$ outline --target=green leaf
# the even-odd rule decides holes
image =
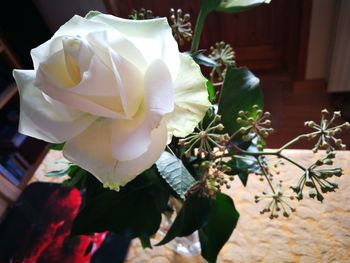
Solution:
[[[256,167],[257,163],[255,159],[254,161],[250,156],[240,156],[236,158],[232,158],[230,161],[226,163],[231,169],[230,174],[234,175],[238,175],[243,185],[246,186],[248,178],[249,173],[253,171]]]
[[[113,190],[107,190],[86,204],[84,208],[77,217],[73,226],[73,234],[82,234],[107,231],[112,231],[130,238],[134,238],[139,236],[146,237],[153,235],[158,229],[161,218],[160,214],[157,210],[153,200],[146,189],[144,189],[131,195],[124,195]]]
[[[203,29],[206,18],[212,11],[218,11],[235,13],[244,11],[249,9],[264,2],[268,3],[271,0],[201,0],[201,4],[199,13],[197,19],[195,28],[192,40],[191,48],[191,52],[194,53],[198,50],[200,39],[201,34]]]
[[[65,144],[66,143],[61,143],[59,144],[49,144],[48,147],[50,150],[54,150],[61,151],[63,148]]]
[[[77,173],[78,173],[79,170],[83,170],[83,169],[76,165],[72,165],[69,167],[69,171],[68,169],[67,174],[71,177],[72,177]]]
[[[231,169],[229,173],[231,175],[238,175],[243,185],[246,186],[247,184],[248,177],[250,173],[261,173],[261,169],[255,157],[251,156],[247,156],[241,155],[243,156],[237,156],[233,157],[227,162],[226,163]],[[258,149],[254,139],[246,150],[250,152],[256,152],[259,150]]]
[[[174,221],[163,240],[157,244],[157,246],[166,244],[172,240],[176,237],[182,237],[187,236],[191,234],[195,231],[199,229],[206,224],[210,214],[212,199],[197,195],[190,195],[186,200]]]
[[[238,176],[243,185],[245,186],[247,185],[247,181],[248,179],[249,173],[245,172],[242,172],[238,173]]]
[[[51,171],[46,173],[45,176],[50,177],[60,177],[68,174],[68,172],[70,168],[70,167],[65,168],[67,169],[57,170]]]
[[[208,67],[213,67],[217,66],[217,63],[213,60],[210,58],[206,56],[202,53],[205,50],[199,50],[191,54],[191,56],[197,64],[202,65]]]
[[[139,238],[143,249],[150,248],[152,248],[151,241],[150,242],[150,237],[146,236],[143,236]]]
[[[213,102],[214,101],[216,96],[215,91],[215,90],[214,86],[211,81],[208,80],[206,83],[207,88],[208,92],[208,97],[209,101]]]
[[[71,164],[66,168],[64,169],[51,171],[46,173],[45,176],[52,177],[58,177],[66,175],[70,176],[71,178],[75,176],[79,171],[80,169],[83,173],[87,173],[87,172],[78,166],[73,164]],[[63,162],[61,163],[67,164],[67,162]]]
[[[245,11],[262,4],[264,3],[268,4],[271,0],[202,0],[201,2],[201,6],[203,10],[204,10],[208,13],[214,11],[233,13],[237,13]]]
[[[238,114],[239,110],[247,111],[251,110],[253,105],[257,105],[262,109],[263,100],[262,93],[260,87],[260,82],[258,78],[246,68],[242,68],[228,67],[227,71],[220,96],[219,107],[218,112],[222,117],[221,123],[225,126],[225,131],[231,134],[239,129],[240,125],[236,121]]]
[[[203,127],[204,129],[208,127],[208,125],[212,122],[216,115],[216,109],[214,107],[210,107],[212,108],[209,108],[204,117],[202,121],[203,123]]]
[[[148,238],[157,232],[161,219],[161,212],[157,203],[160,200],[164,200],[162,207],[168,202],[168,198],[164,198],[159,195],[167,195],[169,198],[169,193],[165,191],[159,191],[160,178],[155,169],[153,168],[141,174],[122,188],[119,192],[103,188],[102,184],[90,174],[87,179],[86,188],[86,201],[84,206],[74,221],[72,234],[84,234],[107,231],[111,231],[129,238],[140,238],[146,247]]]
[[[86,19],[90,19],[96,16],[101,14],[101,12],[93,10],[94,11],[89,11],[85,16]]]
[[[70,179],[63,182],[62,185],[64,186],[71,187],[82,188],[85,186],[85,182],[86,178],[89,174],[90,173],[83,169],[78,166],[74,165],[73,165],[71,166],[70,166],[68,172],[67,170],[67,174],[71,177]]]
[[[216,7],[215,11],[227,12],[232,13],[237,13],[245,11],[255,7],[264,3],[267,4],[272,0],[221,0],[219,5]]]
[[[182,198],[184,198],[184,194],[191,188],[195,181],[194,179],[183,164],[177,157],[173,155],[168,152],[163,152],[159,159],[156,163],[157,168],[160,174],[164,179],[177,194]]]
[[[232,233],[235,228],[239,218],[239,214],[234,205],[232,199],[228,196],[222,193],[218,193],[213,203],[212,209],[208,223],[199,230],[199,237],[201,245],[202,252],[202,256],[209,262],[216,262],[217,256],[221,249],[230,237]]]

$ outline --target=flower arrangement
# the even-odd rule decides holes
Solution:
[[[335,191],[337,186],[330,178],[343,174],[341,168],[331,167],[336,147],[345,148],[344,144],[336,136],[344,128],[350,128],[350,123],[335,124],[341,113],[335,112],[329,120],[327,110],[322,111],[321,124],[309,121],[304,124],[314,130],[309,133],[300,135],[275,150],[265,150],[265,140],[272,132],[270,114],[262,109],[263,101],[258,79],[246,68],[240,68],[235,65],[233,48],[222,41],[210,48],[208,57],[199,49],[199,40],[206,16],[212,11],[225,12],[240,12],[270,1],[264,0],[202,0],[198,19],[193,31],[188,15],[181,10],[171,10],[170,18],[155,18],[150,10],[133,11],[128,20],[96,12],[90,12],[85,17],[75,16],[61,27],[50,40],[31,51],[34,70],[13,70],[20,94],[20,132],[51,143],[53,149],[62,150],[65,157],[71,162],[66,170],[50,172],[51,176],[69,175],[70,179],[62,183],[67,186],[74,186],[85,190],[84,205],[75,221],[72,234],[85,234],[106,231],[112,231],[130,238],[139,238],[144,247],[152,247],[151,239],[160,227],[162,215],[174,214],[175,219],[162,240],[157,245],[163,245],[178,237],[185,237],[198,230],[202,256],[210,262],[215,262],[219,252],[232,233],[240,216],[230,196],[224,193],[224,188],[230,188],[230,181],[238,177],[245,186],[249,174],[256,173],[270,186],[270,192],[255,196],[256,202],[266,202],[266,206],[260,213],[268,213],[271,220],[281,214],[287,218],[295,209],[287,200],[296,198],[300,201],[308,188],[308,196],[322,202],[325,193]],[[274,156],[301,169],[299,180],[290,187],[296,194],[284,195],[282,184],[273,182],[268,156]],[[316,140],[316,145],[312,150],[326,149],[325,157],[305,167],[284,155],[283,151],[294,143],[303,139]],[[181,54],[177,47],[187,41],[192,41],[191,51]],[[200,66],[212,67],[209,76],[203,77]]]

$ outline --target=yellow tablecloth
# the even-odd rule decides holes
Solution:
[[[339,178],[335,177],[331,179],[340,185],[337,192],[325,194],[325,199],[322,204],[315,200],[308,198],[306,193],[302,202],[291,201],[297,210],[289,219],[281,216],[277,219],[271,220],[265,215],[260,215],[259,211],[264,207],[265,203],[254,203],[254,195],[268,190],[267,183],[260,182],[256,175],[250,175],[247,187],[243,187],[238,178],[232,182],[232,187],[228,193],[233,199],[237,208],[241,215],[237,226],[229,241],[221,251],[217,262],[253,263],[258,262],[288,262],[292,263],[299,262],[303,263],[326,262],[349,262],[350,256],[350,151],[342,151],[337,154],[336,164],[344,169],[344,175]],[[206,262],[200,257],[187,258],[177,254],[168,246],[157,247],[143,250],[138,240],[134,240],[129,250],[126,262],[140,263],[147,262],[159,263],[176,262]],[[48,179],[43,176],[47,170],[52,170],[52,162],[62,157],[58,152],[50,152],[35,174],[33,181],[38,180],[43,181]],[[280,176],[274,180],[283,179],[285,188],[291,183],[295,182],[300,175],[300,170],[293,166],[280,166]],[[317,159],[310,151],[300,150],[286,150],[284,154],[302,162],[306,165]]]
[[[291,201],[297,210],[288,219],[281,216],[277,219],[271,220],[266,215],[260,215],[259,211],[264,207],[265,203],[254,203],[254,196],[264,190],[268,191],[267,182],[262,183],[255,175],[250,175],[246,189],[239,180],[233,181],[229,194],[233,199],[240,214],[240,218],[237,226],[229,241],[220,252],[217,262],[252,263],[260,262],[273,263],[291,262],[310,263],[320,262],[324,263],[337,262],[350,263],[350,151],[338,152],[336,164],[344,169],[343,177],[331,179],[339,184],[339,189],[334,193],[325,194],[325,199],[322,204],[315,200],[307,198],[307,193],[301,202]],[[200,257],[187,258],[174,253],[170,246],[160,247],[143,250],[138,240],[134,240],[127,256],[126,263],[141,263],[148,262],[157,263],[180,262],[206,262]],[[279,179],[283,179],[285,186],[296,181],[301,171],[292,165],[281,166]],[[284,154],[307,164],[316,159],[309,151],[301,150],[287,150]]]

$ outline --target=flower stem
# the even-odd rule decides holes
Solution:
[[[285,157],[287,156],[280,154],[282,153],[278,153],[277,156],[284,159],[298,167],[304,171],[306,171],[306,168],[301,165],[297,163],[293,160],[288,157]]]
[[[169,146],[168,144],[166,147],[170,152],[173,156],[178,157],[176,155]]]
[[[196,52],[197,51],[199,47],[200,39],[204,24],[206,17],[207,16],[209,12],[208,13],[207,9],[201,8],[198,15],[197,19],[194,33],[191,48],[191,52],[192,54]]]
[[[269,178],[264,166],[263,165],[260,160],[258,156],[256,156],[256,159],[261,169],[264,176],[268,182],[269,185],[274,195],[276,193],[274,188],[272,184],[270,179]]]
[[[315,131],[317,132],[314,132],[306,134],[299,135],[299,136],[288,142],[278,149],[277,152],[280,153],[285,149],[295,143],[302,139],[307,138],[309,136],[315,135],[321,132],[319,131]]]

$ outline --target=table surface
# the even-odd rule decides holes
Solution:
[[[239,179],[232,181],[231,189],[227,192],[233,199],[237,209],[240,213],[240,218],[236,228],[230,239],[220,252],[217,262],[249,262],[306,262],[349,262],[350,252],[350,151],[338,151],[335,165],[344,168],[344,174],[339,178],[335,177],[331,180],[339,184],[338,192],[325,194],[325,200],[321,203],[306,196],[300,203],[296,200],[290,201],[297,210],[288,218],[280,217],[271,221],[267,215],[262,215],[258,212],[267,204],[262,202],[257,204],[253,201],[255,194],[259,194],[263,191],[268,191],[267,182],[261,182],[256,175],[250,175],[247,187],[243,187]],[[200,256],[189,258],[176,254],[169,245],[143,250],[139,241],[135,239],[130,248],[125,262],[152,262],[156,263],[179,262],[205,262]],[[60,153],[51,151],[47,156],[35,174],[32,181],[56,181],[56,179],[44,177],[45,172],[58,168],[52,163],[62,157]],[[286,165],[279,167],[280,173],[275,181],[282,179],[286,188],[300,177],[302,172],[293,166]],[[318,159],[309,151],[303,150],[286,150],[284,154],[307,165]]]

